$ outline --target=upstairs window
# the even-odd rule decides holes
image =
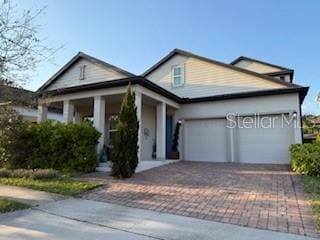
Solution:
[[[174,66],[172,69],[172,86],[175,87],[183,86],[184,84],[184,70],[182,66]]]
[[[80,73],[79,78],[80,80],[84,80],[85,78],[85,69],[86,65],[82,65],[81,67],[80,65]]]

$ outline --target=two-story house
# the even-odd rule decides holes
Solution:
[[[308,91],[308,87],[303,87],[292,83],[294,70],[242,56],[229,64],[224,63],[193,54],[179,49],[175,49],[140,76],[136,75],[80,52],[38,90],[41,95],[38,108],[38,122],[46,119],[47,107],[52,106],[63,109],[63,118],[65,122],[80,121],[85,117],[92,117],[94,125],[102,134],[98,149],[101,150],[104,144],[111,145],[116,131],[117,116],[127,86],[130,82],[136,97],[137,115],[140,121],[139,140],[140,151],[139,156],[140,161],[151,160],[156,145],[156,159],[166,159],[171,149],[172,137],[177,121],[181,122],[179,145],[180,159],[189,161],[257,163],[290,164],[289,146],[294,143],[302,143],[301,118],[301,105]]]

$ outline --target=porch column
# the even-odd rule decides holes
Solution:
[[[47,115],[48,111],[47,106],[43,105],[38,105],[37,120],[38,124],[39,123],[43,121],[47,120]]]
[[[101,96],[95,96],[94,99],[94,103],[93,120],[93,124],[96,129],[101,133],[101,137],[99,138],[99,142],[97,148],[97,153],[100,154],[102,150],[104,145],[105,135],[105,103],[106,105],[105,99]]]
[[[141,119],[142,111],[142,96],[141,92],[137,91],[135,91],[135,103],[137,110],[137,117],[139,122],[138,139],[138,147],[139,145],[138,152],[138,160],[141,161],[141,145],[142,127],[142,117]]]
[[[156,143],[156,153],[157,159],[162,159],[162,160],[166,158],[166,104],[163,102],[162,102],[157,105],[156,128],[157,126]]]
[[[74,104],[70,101],[72,100],[64,100],[63,105],[63,122],[68,123],[72,122],[73,120],[74,108]]]

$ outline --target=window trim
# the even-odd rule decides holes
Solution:
[[[110,116],[109,114],[108,121],[108,139],[107,137],[108,141],[108,145],[111,146],[113,146],[111,142],[110,141],[110,133],[112,133],[117,132],[116,125],[115,128],[110,128],[111,126],[111,118],[116,117],[118,118],[118,114],[111,114]]]
[[[185,70],[183,65],[174,65],[173,67],[172,65],[171,72],[171,84],[173,88],[180,87],[184,86],[185,82]],[[180,76],[181,78],[181,83],[179,84],[175,84],[174,79],[176,77],[177,77]],[[180,75],[176,75],[175,77],[174,72],[174,71],[176,68],[180,68],[181,70],[181,71]]]

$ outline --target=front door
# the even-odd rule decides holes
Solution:
[[[166,116],[166,157],[168,158],[172,149],[172,145],[173,129],[173,120],[172,116]]]

